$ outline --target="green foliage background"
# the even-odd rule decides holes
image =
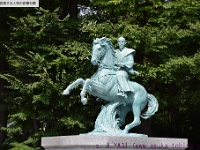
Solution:
[[[92,41],[95,38],[105,36],[111,38],[113,44],[117,48],[117,38],[121,36],[125,37],[127,42],[127,46],[136,49],[135,64],[134,69],[141,73],[137,76],[131,76],[131,79],[145,86],[148,92],[153,94],[157,97],[160,106],[159,111],[152,119],[151,136],[158,137],[184,137],[189,138],[189,142],[193,144],[198,144],[198,136],[200,132],[198,125],[200,112],[198,107],[200,103],[200,53],[199,49],[200,45],[200,5],[198,0],[175,0],[171,1],[157,0],[137,0],[133,1],[129,0],[111,0],[75,1],[67,2],[50,0],[50,2],[43,1],[40,8],[27,8],[3,9],[5,15],[1,18],[5,26],[1,30],[0,41],[1,47],[0,56],[6,58],[7,62],[7,69],[0,73],[0,77],[7,82],[6,86],[7,92],[1,93],[2,100],[0,102],[0,109],[8,109],[8,127],[4,126],[0,129],[6,131],[7,137],[3,147],[7,149],[16,149],[20,147],[26,149],[40,149],[40,137],[45,136],[69,135],[87,132],[93,129],[94,121],[100,110],[101,104],[96,102],[94,97],[88,95],[89,102],[87,106],[82,106],[79,95],[81,93],[79,88],[75,89],[68,97],[62,95],[62,91],[69,84],[81,76],[84,79],[88,78],[95,72],[96,68],[90,65],[90,60]],[[75,17],[71,12],[72,3],[91,8],[84,16]]]

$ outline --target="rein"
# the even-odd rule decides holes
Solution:
[[[108,66],[102,63],[100,64],[99,65],[98,70],[101,71],[99,70],[106,69],[115,71],[119,70],[115,67]]]

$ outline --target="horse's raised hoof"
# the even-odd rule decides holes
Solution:
[[[69,95],[70,91],[67,89],[65,89],[62,94],[65,95]]]
[[[87,103],[87,99],[85,98],[84,97],[81,101],[83,105],[86,105]]]

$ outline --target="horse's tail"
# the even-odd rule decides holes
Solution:
[[[143,119],[147,119],[154,115],[155,113],[156,111],[157,113],[158,107],[159,105],[157,100],[154,95],[148,93],[147,97],[148,101],[148,108],[146,112],[141,115],[141,116]]]

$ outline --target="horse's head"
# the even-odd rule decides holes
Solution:
[[[98,64],[102,63],[103,59],[104,57],[104,61],[107,61],[103,63],[109,65],[107,62],[112,63],[113,61],[113,48],[112,43],[111,43],[109,38],[103,37],[102,38],[98,38],[93,41],[92,55],[91,62],[94,65],[100,65]],[[105,55],[105,54],[109,54],[107,55],[106,55],[107,57],[105,58]],[[111,53],[106,53],[109,52]]]

